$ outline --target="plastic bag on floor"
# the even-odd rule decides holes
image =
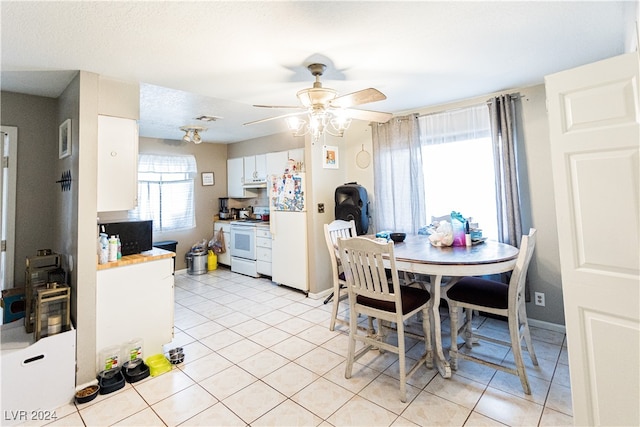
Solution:
[[[216,254],[226,253],[226,247],[224,237],[223,229],[221,227],[215,234],[213,239],[209,242],[209,246],[212,251]]]

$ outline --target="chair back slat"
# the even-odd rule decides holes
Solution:
[[[339,238],[349,238],[357,235],[356,227],[354,221],[335,220],[329,224],[324,224],[324,231],[326,244],[328,249],[333,270],[338,274],[337,272],[340,261],[338,250],[337,242]]]
[[[393,289],[399,289],[399,282],[397,272],[395,268],[395,260],[393,250],[393,243],[382,244],[367,238],[358,237],[347,239],[339,239],[338,243],[343,267],[349,288],[355,294],[370,298],[387,301],[400,301],[400,294],[394,293],[389,285],[384,263],[385,258],[389,259],[391,266]]]
[[[524,297],[524,290],[528,268],[536,245],[536,237],[537,229],[531,228],[528,235],[523,235],[521,240],[520,251],[514,268],[512,272],[509,284],[509,304],[517,304],[519,299]]]

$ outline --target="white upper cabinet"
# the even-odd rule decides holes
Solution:
[[[261,183],[265,182],[267,173],[266,158],[266,154],[260,154],[253,156],[248,156],[244,157],[244,184]]]
[[[244,197],[243,181],[244,175],[243,159],[240,158],[227,159],[228,189],[228,197]]]
[[[288,151],[282,151],[280,152],[266,153],[266,175],[278,175],[282,174],[287,167],[288,159]]]
[[[137,206],[137,173],[138,151],[138,125],[136,120],[108,116],[98,115],[98,151],[97,174],[97,212],[131,210]]]
[[[296,148],[298,149],[293,149],[288,151],[288,160],[290,159],[297,163],[300,162],[300,163],[304,163],[304,148]]]
[[[227,176],[228,192],[227,196],[230,198],[242,198],[255,197],[256,193],[244,188],[244,179],[245,175],[244,170],[244,158],[233,158],[227,160]]]

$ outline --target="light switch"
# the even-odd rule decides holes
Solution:
[[[324,213],[325,209],[324,203],[318,203],[318,213]]]

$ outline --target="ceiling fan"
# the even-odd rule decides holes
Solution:
[[[369,88],[337,97],[337,90],[323,87],[320,78],[326,69],[326,65],[318,63],[312,63],[307,68],[315,78],[313,87],[298,91],[296,95],[300,102],[299,106],[253,105],[262,108],[295,109],[300,111],[245,123],[245,126],[282,118],[286,118],[289,128],[295,136],[301,136],[310,133],[316,142],[325,131],[333,136],[341,136],[348,127],[353,119],[382,123],[386,122],[392,117],[392,113],[355,109],[351,107],[387,99],[385,95],[375,88]],[[308,123],[300,116],[308,115]]]

